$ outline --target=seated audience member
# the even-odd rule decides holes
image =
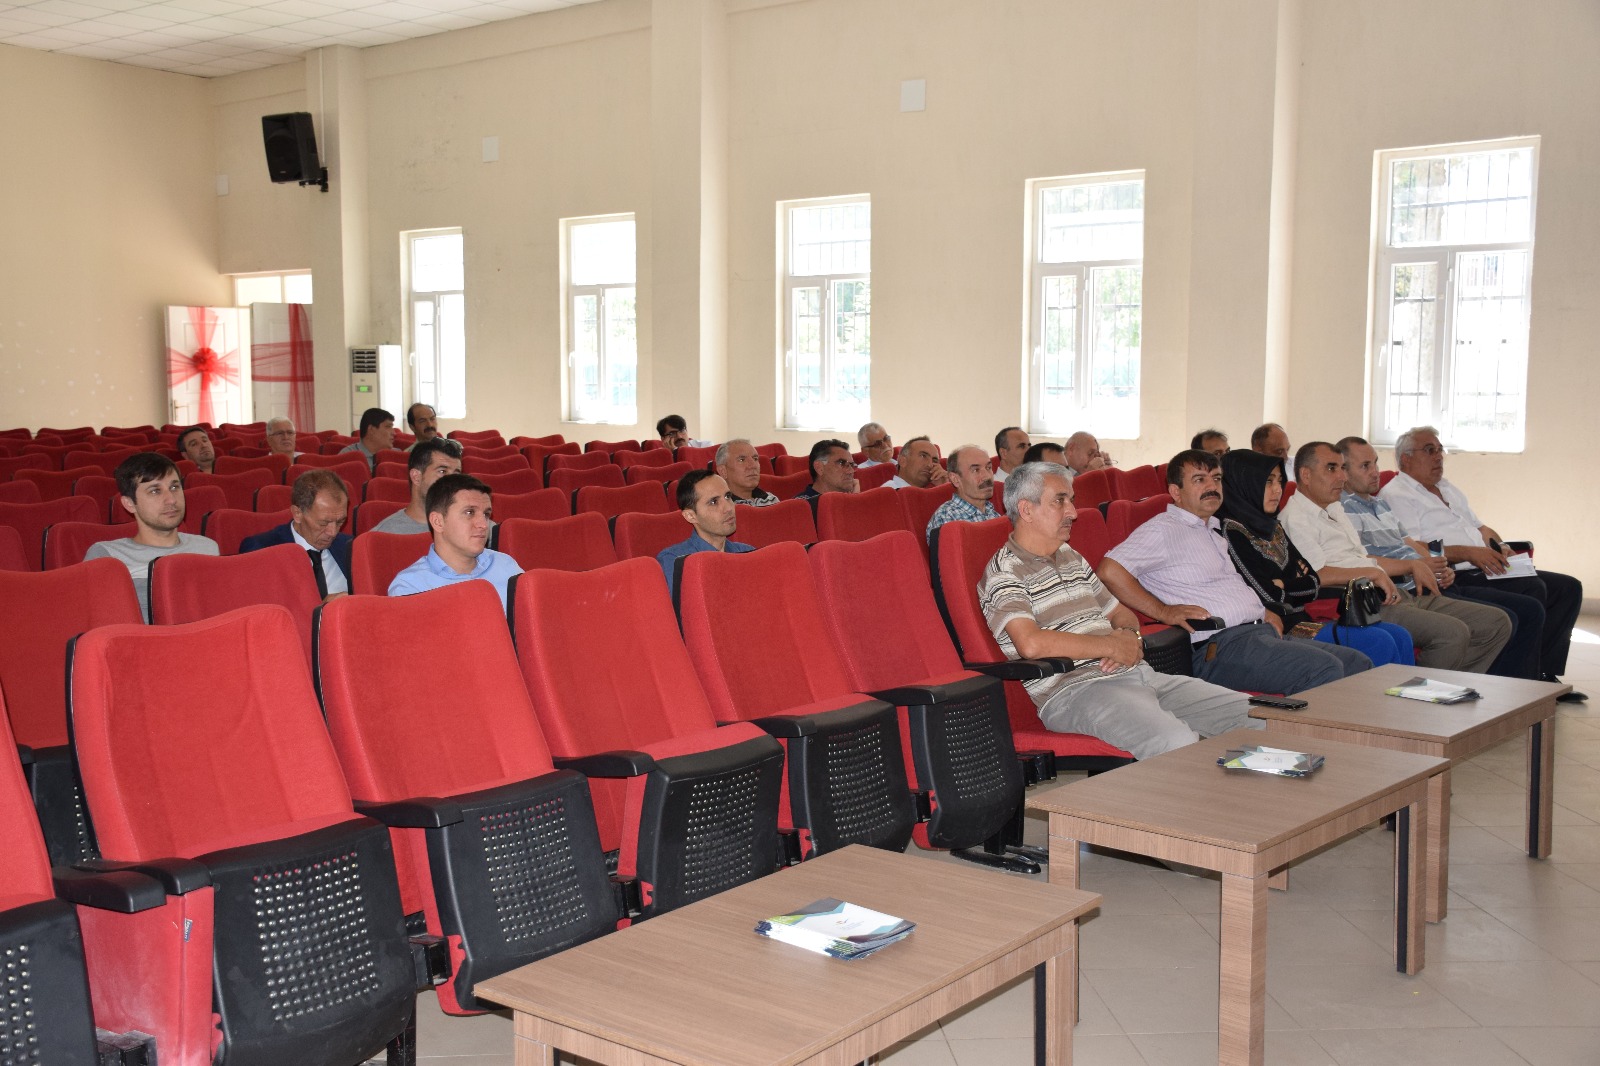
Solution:
[[[277,416],[268,420],[265,427],[265,439],[270,454],[287,456],[292,464],[302,454],[295,450],[296,436],[296,428],[292,420],[284,416]]]
[[[320,595],[325,599],[349,592],[352,536],[339,532],[349,514],[348,494],[343,480],[332,470],[316,469],[300,475],[292,487],[289,522],[243,540],[239,548],[242,553],[282,544],[295,543],[308,553]]]
[[[1274,423],[1264,423],[1251,432],[1251,451],[1272,456],[1286,463],[1290,455],[1290,441],[1286,432],[1281,425]]]
[[[870,422],[860,427],[857,434],[859,446],[866,459],[858,465],[863,469],[894,461],[892,438],[880,423]]]
[[[954,495],[935,510],[926,527],[925,535],[930,541],[933,531],[951,521],[981,521],[999,517],[991,501],[995,491],[995,477],[990,468],[987,454],[978,445],[962,445],[952,452],[948,460],[949,479],[955,490]]]
[[[1019,427],[1011,426],[1003,429],[996,434],[995,441],[996,454],[1000,460],[1000,465],[994,472],[995,485],[1002,485],[1012,470],[1023,463],[1031,442],[1028,434]]]
[[[1340,499],[1348,480],[1343,456],[1335,446],[1321,441],[1304,444],[1295,455],[1297,493],[1281,506],[1280,521],[1293,544],[1324,585],[1342,584],[1363,576],[1372,579],[1386,594],[1380,617],[1405,629],[1415,644],[1415,662],[1422,666],[1483,672],[1493,663],[1513,633],[1509,615],[1495,607],[1440,596],[1431,568],[1419,560],[1374,559],[1366,553]]]
[[[1289,694],[1311,688],[1369,668],[1372,661],[1354,649],[1283,638],[1276,615],[1269,613],[1233,565],[1216,514],[1224,501],[1220,461],[1208,452],[1187,449],[1169,461],[1166,478],[1171,504],[1109,551],[1097,573],[1114,595],[1129,607],[1156,620],[1191,631],[1194,675],[1233,689]],[[1218,618],[1225,628],[1194,630],[1189,621]]]
[[[1072,433],[1063,448],[1069,473],[1075,477],[1085,472],[1116,465],[1114,460],[1100,449],[1099,442],[1093,435],[1083,431]]]
[[[373,532],[397,534],[412,534],[430,532],[426,506],[428,491],[441,477],[462,472],[462,448],[456,441],[436,435],[426,440],[419,439],[409,452],[407,473],[410,484],[410,499],[405,509],[395,512],[373,526]]]
[[[1540,567],[1536,577],[1504,577],[1513,551],[1503,543],[1503,538],[1477,516],[1463,492],[1443,477],[1446,452],[1433,426],[1409,429],[1397,439],[1395,450],[1400,471],[1378,495],[1388,503],[1405,529],[1423,542],[1441,541],[1446,559],[1457,568],[1456,585],[1465,591],[1493,586],[1500,591],[1518,593],[1540,602],[1546,612],[1541,636],[1540,669],[1544,679],[1554,681],[1565,671],[1572,630],[1582,606],[1582,586],[1578,579]],[[1576,692],[1567,697],[1570,702],[1587,698]]]
[[[1362,550],[1378,562],[1411,567],[1419,590],[1435,588],[1452,602],[1494,608],[1505,614],[1512,625],[1510,639],[1487,671],[1494,675],[1539,679],[1539,647],[1544,618],[1544,606],[1530,597],[1489,587],[1466,591],[1455,586],[1455,571],[1442,554],[1434,554],[1427,544],[1410,537],[1388,504],[1377,497],[1381,484],[1378,452],[1363,438],[1352,436],[1341,439],[1337,446],[1346,462],[1347,484],[1340,503],[1360,538]]]
[[[1027,463],[1014,470],[1005,483],[1005,504],[1014,532],[988,564],[978,587],[979,600],[992,633],[1008,658],[1061,658],[1073,660],[1071,671],[1024,682],[1046,729],[1092,735],[1144,759],[1228,730],[1263,725],[1249,717],[1244,695],[1191,677],[1158,673],[1144,663],[1138,618],[1111,595],[1081,557],[1067,543],[1075,513],[1069,472],[1057,463]]]
[[[195,463],[201,472],[210,474],[215,472],[215,449],[206,429],[200,425],[183,430],[177,441],[177,449],[181,457],[186,458]]]
[[[394,440],[394,416],[381,408],[369,408],[363,412],[359,424],[357,441],[343,448],[340,453],[358,453],[365,458],[371,470],[376,470],[378,452],[391,448]]]
[[[1414,662],[1413,642],[1405,629],[1388,623],[1348,627],[1312,622],[1305,608],[1322,592],[1317,573],[1297,549],[1278,518],[1283,491],[1282,469],[1274,458],[1245,450],[1222,457],[1224,499],[1218,513],[1234,565],[1285,635],[1355,648],[1371,659],[1374,665]],[[1398,602],[1391,582],[1383,578],[1385,603]]]
[[[658,421],[656,425],[658,439],[670,449],[675,450],[680,447],[709,447],[711,442],[689,438],[686,421],[681,415],[669,414]]]
[[[891,488],[898,489],[906,487],[924,488],[944,483],[947,479],[947,473],[940,465],[937,451],[926,436],[912,438],[902,446],[897,461],[898,467],[896,476],[886,483]]]
[[[134,532],[131,537],[97,542],[89,547],[85,559],[112,558],[124,564],[130,572],[142,614],[148,616],[148,568],[153,559],[172,554],[219,555],[218,545],[209,538],[179,532],[186,513],[182,482],[172,460],[156,453],[142,452],[131,456],[119,464],[115,471],[120,505],[135,518]]]
[[[797,498],[812,500],[826,492],[860,492],[859,484],[854,475],[856,466],[848,445],[843,441],[835,439],[827,439],[816,442],[811,448],[808,459],[813,478],[812,483],[798,494]]]
[[[425,403],[415,402],[406,411],[406,422],[416,439],[407,451],[414,449],[417,445],[439,437],[438,422],[435,408]]]
[[[1220,458],[1230,450],[1228,438],[1222,431],[1215,429],[1206,429],[1195,434],[1191,441],[1190,449],[1206,451]]]
[[[1039,462],[1046,462],[1065,467],[1066,461],[1064,448],[1059,444],[1047,441],[1032,443],[1024,454],[1023,463],[1028,464]]]
[[[754,550],[753,546],[727,539],[736,531],[737,513],[726,482],[719,474],[695,469],[677,482],[676,496],[683,518],[693,530],[687,539],[663,549],[657,555],[670,593],[675,588],[676,561],[689,555],[707,551],[741,553]]]
[[[716,473],[726,481],[730,498],[735,505],[752,506],[768,506],[779,502],[777,496],[759,487],[761,473],[758,453],[748,439],[733,439],[722,444],[716,452],[713,465]]]
[[[440,477],[427,492],[426,507],[433,543],[425,556],[398,573],[387,590],[390,596],[412,595],[468,580],[488,580],[495,588],[505,609],[509,579],[524,571],[511,557],[487,548],[492,521],[492,493],[488,485],[469,475],[454,473]]]

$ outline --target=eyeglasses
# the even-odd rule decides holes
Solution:
[[[1416,449],[1423,454],[1429,456],[1446,456],[1448,452],[1447,448],[1441,444],[1425,444]]]
[[[887,435],[882,438],[875,441],[866,442],[862,447],[866,450],[871,450],[889,446],[891,443],[891,438]]]
[[[847,469],[856,469],[857,465],[852,459],[846,458],[838,458],[825,461],[832,464]]]

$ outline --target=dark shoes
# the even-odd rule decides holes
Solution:
[[[1577,690],[1573,690],[1558,697],[1556,702],[1563,703],[1582,703],[1587,701],[1588,697],[1586,693]],[[1559,683],[1559,678],[1552,675],[1546,675],[1545,680],[1550,682]]]

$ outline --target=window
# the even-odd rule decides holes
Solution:
[[[785,428],[853,430],[870,418],[870,306],[871,206],[869,197],[857,196],[817,200],[795,201],[779,205],[785,262],[783,299],[784,339]]]
[[[312,276],[310,272],[289,273],[235,276],[235,305],[242,307],[255,303],[291,303],[312,304]]]
[[[1030,181],[1029,387],[1031,431],[1058,435],[1084,430],[1109,438],[1130,439],[1138,437],[1141,334],[1144,182],[1142,172]]]
[[[631,214],[564,220],[564,346],[567,356],[568,418],[573,421],[632,425],[637,422],[636,240],[635,220]]]
[[[1377,153],[1378,190],[1372,354],[1372,428],[1374,442],[1389,443],[1409,427],[1435,424],[1448,445],[1476,451],[1519,451],[1523,449],[1538,140],[1531,138]]]
[[[464,238],[461,229],[414,231],[403,234],[406,298],[409,309],[407,342],[413,374],[412,400],[433,406],[439,417],[457,419],[466,417],[466,376],[464,276]]]

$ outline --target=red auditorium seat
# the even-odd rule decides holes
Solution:
[[[611,442],[595,440],[585,442],[584,453],[597,452],[602,452],[608,455],[620,451],[641,451],[642,447],[640,442],[636,440],[627,440]]]
[[[572,469],[564,468],[554,469],[549,472],[547,479],[548,486],[571,494],[586,486],[612,487],[619,488],[624,485],[622,469],[614,465],[608,464],[588,469]]]
[[[630,485],[648,482],[657,482],[663,484],[676,481],[693,469],[689,463],[671,463],[667,465],[625,467],[625,482]],[[655,454],[669,454],[658,449]],[[635,453],[619,453],[624,457]]]
[[[327,734],[295,627],[284,608],[267,604],[180,626],[107,626],[75,639],[70,682],[74,745],[91,817],[106,858],[165,874],[170,900],[144,915],[83,920],[91,976],[118,976],[140,983],[119,997],[97,998],[97,1022],[124,1029],[122,1012],[137,1003],[157,1007],[146,1031],[156,1036],[162,1063],[246,1062],[344,1066],[413,1041],[417,969],[407,934],[388,834],[381,824],[357,815]],[[143,948],[137,972],[104,972],[97,961],[101,944]]]
[[[516,518],[546,520],[568,517],[572,514],[571,495],[558,489],[549,488],[528,492],[507,494],[495,493],[492,500],[494,518],[498,522]]]
[[[83,562],[89,547],[100,541],[120,539],[129,535],[126,527],[111,525],[101,522],[69,522],[54,523],[46,530],[44,543],[43,566],[44,570],[54,570]]]
[[[567,452],[551,453],[545,458],[545,471],[547,476],[558,470],[565,469],[575,470],[582,469],[593,469],[613,465],[608,453],[596,451],[587,453]]]
[[[856,475],[860,492],[867,492],[884,486],[896,476],[897,468],[894,464],[883,463],[866,469],[857,468]]]
[[[696,447],[685,446],[675,449],[674,462],[689,462],[693,468],[708,468],[714,459],[717,446],[702,446]]]
[[[410,501],[411,488],[409,480],[391,477],[373,477],[364,487],[364,502],[376,502],[381,501],[406,503]]]
[[[806,501],[790,499],[764,507],[741,506],[736,509],[737,528],[731,539],[760,548],[783,541],[792,541],[804,544],[814,543],[818,538],[810,505]]]
[[[132,517],[119,504],[120,494],[115,478],[108,475],[86,475],[77,480],[73,488],[73,495],[84,497],[94,500],[102,522],[119,522]]]
[[[626,471],[633,467],[639,466],[660,467],[672,465],[676,461],[670,451],[664,448],[657,448],[639,452],[625,451],[616,454],[615,462]]]
[[[1097,568],[1106,553],[1112,545],[1106,521],[1096,507],[1079,511],[1071,529],[1069,545],[1084,558],[1091,568]]]
[[[1151,518],[1164,512],[1171,499],[1166,494],[1135,502],[1123,500],[1110,501],[1106,513],[1106,524],[1111,546],[1119,544],[1135,529]],[[1085,508],[1075,500],[1073,505],[1081,512]]]
[[[355,463],[368,470],[370,477],[371,469],[364,456],[357,453],[345,453],[336,449],[332,454],[320,454],[304,453],[296,458],[294,466],[313,468],[330,468],[349,463]],[[286,481],[292,482],[293,478],[286,473]]]
[[[800,474],[806,474],[809,483],[811,472],[807,455],[794,456],[786,455],[772,457],[773,470],[777,476],[786,476]]]
[[[359,490],[373,475],[371,469],[364,460],[346,457],[341,463],[318,466],[306,464],[302,462],[290,466],[283,479],[284,485],[291,486],[303,474],[313,469],[328,469],[340,476],[347,484]],[[358,499],[359,495],[353,492],[352,499]]]
[[[638,878],[644,890],[646,915],[667,910],[772,872],[776,867],[783,753],[776,742],[748,722],[718,727],[682,643],[676,639],[673,612],[659,568],[652,560],[634,559],[588,573],[530,571],[512,580],[511,609],[518,659],[540,725],[557,762],[588,774],[603,846],[618,853],[618,874]],[[601,633],[606,645],[627,651],[597,663],[594,649]]]
[[[1072,482],[1075,506],[1080,509],[1098,506],[1118,498],[1113,493],[1110,473],[1106,469],[1086,471],[1074,477]]]
[[[789,500],[795,498],[811,484],[811,477],[808,473],[802,472],[798,474],[763,476],[759,486],[782,500]]]
[[[220,553],[224,556],[238,555],[242,540],[287,523],[292,519],[291,511],[284,509],[260,512],[225,508],[214,510],[207,515],[202,527],[203,534],[217,543]]]
[[[378,464],[372,475],[373,479],[405,480],[408,476],[408,464],[404,463],[387,462]]]
[[[781,443],[773,442],[754,446],[757,454],[774,461],[778,457],[788,455],[786,447]]]
[[[577,572],[591,570],[618,562],[605,517],[591,512],[553,520],[509,519],[498,524],[497,550],[509,554],[525,571],[552,569]]]
[[[28,469],[18,470],[14,476],[15,480],[25,480],[34,482],[38,487],[42,501],[58,500],[73,495],[73,486],[80,479],[86,476],[102,476],[102,471],[96,465],[65,470],[52,471]]]
[[[389,586],[401,571],[427,554],[432,544],[431,533],[401,534],[369,532],[355,538],[352,543],[351,578],[351,591],[356,594],[387,595]]]
[[[26,480],[0,482],[0,502],[17,503],[37,503],[42,502],[40,491],[36,483]]]
[[[820,539],[865,540],[891,530],[905,528],[905,517],[894,489],[881,488],[862,493],[828,492],[817,498],[817,529]]]
[[[662,482],[649,481],[629,486],[611,487],[589,485],[579,488],[575,495],[574,514],[594,512],[608,518],[629,512],[660,514],[675,512],[679,509],[666,498]]]
[[[624,913],[610,879],[585,778],[570,770],[556,771],[522,680],[499,598],[486,582],[472,581],[409,597],[347,597],[332,601],[317,613],[317,679],[330,735],[359,810],[390,825],[404,912],[451,945],[449,977],[435,989],[445,1012],[460,1014],[488,1009],[471,993],[475,983],[613,930]],[[416,635],[430,630],[472,634],[471,669],[444,657],[416,654]],[[522,863],[527,876],[503,877],[508,863]]]
[[[524,466],[510,472],[502,473],[477,473],[473,474],[486,484],[496,496],[503,493],[510,495],[522,494],[537,491],[545,487],[541,475]],[[519,463],[524,461],[518,458]]]
[[[180,532],[196,535],[200,535],[206,518],[211,512],[227,507],[226,495],[220,487],[213,485],[199,485],[192,489],[186,489],[184,495],[185,515]]]
[[[0,571],[11,572],[31,572],[20,533],[15,529],[9,526],[0,525]]]
[[[923,553],[926,558],[926,532],[928,524],[937,508],[954,496],[954,486],[948,483],[926,488],[907,487],[895,491],[901,507],[904,527],[913,534],[923,546]]]
[[[46,528],[58,522],[104,522],[94,500],[86,497],[67,497],[36,503],[0,503],[0,525],[12,526],[20,535],[31,571],[41,569],[43,564],[43,547]]]
[[[509,443],[520,448],[532,446],[553,447],[561,446],[567,443],[563,435],[558,433],[538,437],[520,436],[515,436],[510,439]]]
[[[354,535],[359,535],[372,531],[375,526],[394,513],[405,510],[409,502],[382,500],[370,500],[357,506],[355,510]]]
[[[455,430],[448,434],[449,438],[464,443],[470,443],[478,445],[496,447],[506,445],[506,441],[499,431],[492,429],[474,431],[466,430]]]
[[[100,474],[113,475],[118,466],[130,456],[141,453],[144,449],[130,447],[91,452],[87,451],[74,451],[65,456],[62,463],[64,470],[85,467],[95,467]]]
[[[267,485],[283,484],[283,471],[263,468],[226,474],[198,472],[190,475],[183,481],[186,493],[203,486],[215,486],[221,489],[226,500],[225,506],[235,509],[250,509],[254,504],[256,493]]]
[[[478,445],[468,442],[462,442],[463,458],[484,461],[493,461],[508,458],[522,458],[519,447],[510,444],[495,446],[486,446]]]
[[[218,475],[236,474],[256,470],[265,470],[275,474],[273,481],[281,483],[291,463],[288,456],[280,454],[268,454],[246,458],[235,455],[217,456],[213,472]]]
[[[575,442],[564,442],[557,444],[546,444],[532,443],[523,445],[520,450],[529,463],[530,468],[542,474],[548,471],[548,458],[556,454],[573,455],[582,455],[581,447]]]
[[[785,746],[788,821],[799,833],[802,855],[820,854],[854,842],[900,852],[910,841],[916,820],[895,708],[863,695],[851,685],[825,619],[803,546],[789,541],[744,554],[702,552],[682,559],[676,585],[684,642],[718,722],[750,721],[762,726]]]
[[[280,544],[248,553],[216,557],[193,554],[176,554],[152,560],[149,572],[149,607],[152,624],[169,625],[200,621],[244,607],[275,602],[288,610],[300,635],[308,668],[312,662],[312,615],[320,603],[316,580],[305,551],[294,544]]]
[[[612,538],[618,559],[647,558],[653,560],[662,549],[686,539],[692,531],[678,509],[660,513],[630,512],[617,515],[612,524]]]
[[[475,476],[488,475],[502,475],[514,473],[532,473],[527,459],[519,454],[513,454],[505,458],[487,459],[479,458],[467,453],[462,460],[462,472]]]
[[[60,469],[59,465],[49,454],[25,453],[14,457],[0,458],[0,480],[11,480],[18,471],[30,469],[39,470],[51,470]]]

